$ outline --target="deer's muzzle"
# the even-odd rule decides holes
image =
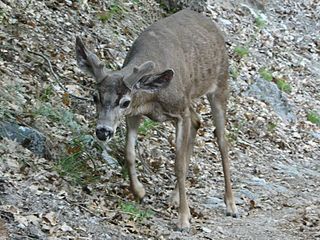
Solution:
[[[112,128],[104,126],[100,126],[96,128],[96,135],[99,140],[103,141],[110,140],[113,136],[114,132]]]

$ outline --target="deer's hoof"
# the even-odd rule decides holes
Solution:
[[[229,212],[226,212],[226,216],[232,216],[234,218],[240,218],[240,214],[237,212],[233,213]]]
[[[146,193],[144,188],[142,184],[140,182],[136,184],[131,186],[131,189],[137,201],[142,202],[143,202],[143,199]]]
[[[190,222],[188,221],[186,222],[180,222],[176,225],[176,229],[175,229],[176,231],[185,232],[189,232],[190,230]]]
[[[176,230],[182,232],[188,232],[190,230],[190,226],[191,216],[189,209],[186,214],[179,214],[179,219],[177,225]]]
[[[226,216],[232,216],[234,218],[239,218],[240,216],[237,209],[234,199],[232,197],[232,200],[229,200],[229,201],[225,199],[226,207]]]
[[[231,207],[227,207],[226,214],[226,216],[232,216],[234,218],[239,218],[240,216],[239,212],[238,211],[236,206],[234,205],[236,204],[232,204]]]

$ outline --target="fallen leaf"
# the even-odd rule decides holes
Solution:
[[[57,219],[56,214],[55,212],[50,212],[48,213],[43,216],[42,217],[43,220],[48,223],[52,225],[53,226],[55,226],[57,224],[56,217]]]

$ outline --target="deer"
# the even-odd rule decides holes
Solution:
[[[144,116],[158,122],[171,121],[175,124],[175,148],[176,152],[174,170],[176,177],[176,184],[171,194],[171,202],[178,206],[177,230],[189,230],[191,217],[186,192],[185,180],[195,140],[201,121],[193,106],[195,99],[205,95],[210,103],[213,121],[215,128],[214,133],[221,154],[225,186],[224,201],[226,205],[226,216],[238,217],[238,211],[236,206],[231,183],[228,143],[226,137],[226,110],[229,93],[228,86],[228,57],[223,33],[213,21],[202,14],[189,9],[184,9],[151,25],[143,31],[133,43],[120,70],[108,71],[103,62],[85,46],[80,36],[76,36],[76,57],[78,66],[81,70],[90,74],[96,80],[96,93],[93,97],[97,113],[96,135],[99,140],[108,142],[114,135],[122,117],[126,118],[126,163],[128,168],[130,181],[130,188],[136,199],[142,200],[146,193],[145,188],[138,178],[135,165],[135,147],[137,139],[139,123]]]

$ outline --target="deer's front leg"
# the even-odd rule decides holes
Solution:
[[[191,217],[189,208],[187,200],[185,185],[186,171],[186,166],[188,151],[189,143],[188,145],[189,139],[191,122],[189,110],[183,117],[178,120],[176,127],[177,127],[176,148],[175,172],[177,179],[177,184],[179,191],[179,217],[177,226],[179,230],[189,229],[190,225],[189,221]]]
[[[127,125],[126,146],[126,163],[128,168],[130,180],[130,187],[132,192],[136,198],[140,201],[142,200],[145,195],[145,190],[143,186],[139,180],[138,179],[136,171],[135,162],[136,155],[135,152],[135,147],[137,136],[137,132],[141,118],[141,116],[135,116],[133,117],[127,117],[126,120]]]

